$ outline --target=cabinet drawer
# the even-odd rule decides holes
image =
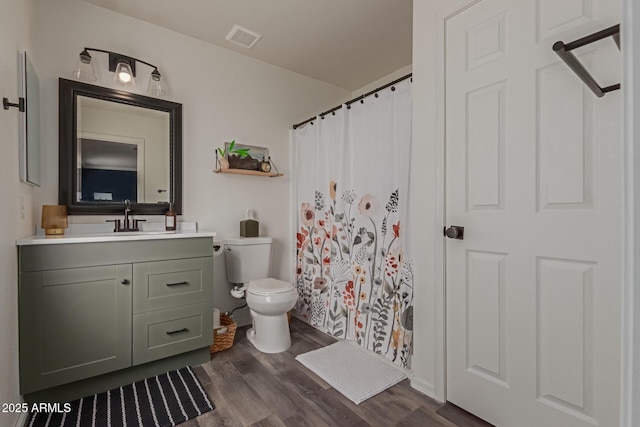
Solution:
[[[133,310],[135,314],[181,306],[212,301],[212,257],[199,258],[181,259],[157,262],[138,263],[134,264],[134,285]]]
[[[133,315],[133,365],[140,364],[185,352],[209,346],[212,342],[212,304],[197,304],[192,305],[137,314]]]

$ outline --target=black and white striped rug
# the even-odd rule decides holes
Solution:
[[[186,367],[99,394],[83,398],[60,406],[57,412],[35,412],[27,424],[30,427],[74,427],[78,426],[113,427],[165,427],[174,426],[208,411],[213,410],[214,406],[207,396],[190,367]]]

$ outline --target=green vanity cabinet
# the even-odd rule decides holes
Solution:
[[[208,349],[212,341],[212,237],[193,237],[156,240],[113,241],[105,242],[19,245],[20,392],[24,395],[57,387],[111,373],[127,379],[123,373],[138,367],[148,370],[150,362],[166,363],[173,357],[179,363],[180,354],[197,353],[199,358],[208,357]]]

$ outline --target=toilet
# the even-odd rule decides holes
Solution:
[[[294,306],[297,300],[297,291],[291,283],[269,277],[270,273],[272,238],[266,237],[224,239],[227,281],[235,285],[230,294],[237,298],[245,297],[252,319],[252,328],[247,331],[247,337],[256,349],[264,353],[279,353],[289,349],[291,342],[287,314]]]

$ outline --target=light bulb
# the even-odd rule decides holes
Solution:
[[[122,61],[117,64],[114,77],[114,81],[118,82],[126,86],[134,86],[135,84],[132,71],[130,65],[126,62]]]
[[[126,72],[121,71],[118,76],[119,80],[124,83],[128,83],[131,79],[131,75]]]

